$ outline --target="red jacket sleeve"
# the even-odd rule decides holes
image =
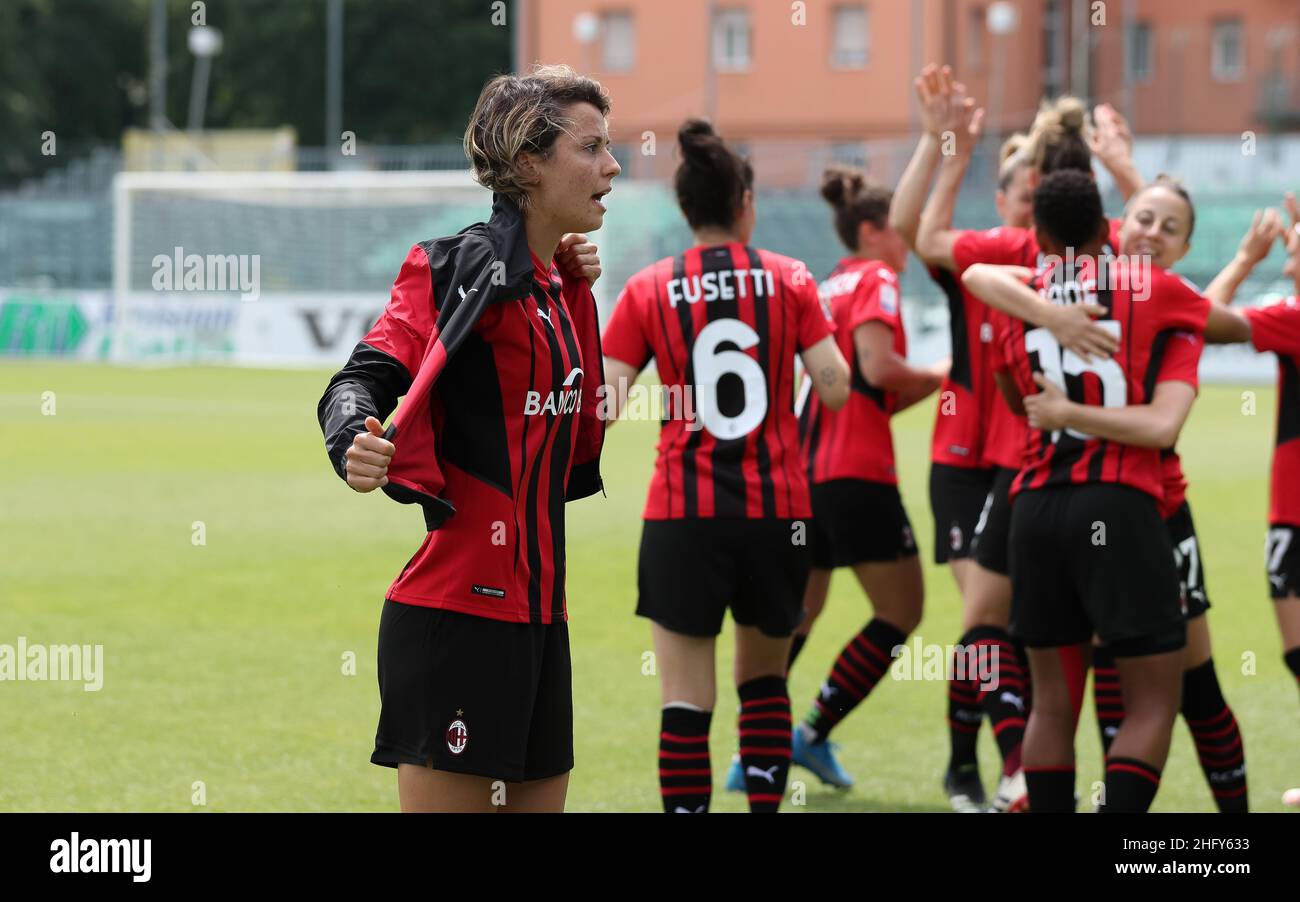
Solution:
[[[1291,298],[1283,302],[1265,307],[1245,309],[1244,313],[1251,325],[1251,343],[1260,352],[1273,352],[1286,356],[1300,356],[1300,298]]]

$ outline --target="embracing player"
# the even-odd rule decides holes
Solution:
[[[1031,811],[1074,811],[1074,707],[1058,647],[1071,646],[1083,657],[1094,633],[1115,651],[1127,713],[1107,756],[1103,812],[1145,812],[1156,795],[1180,701],[1186,631],[1173,548],[1158,509],[1164,493],[1160,451],[1068,429],[1030,432],[1023,466],[1013,482],[1010,557],[1013,588],[1012,631],[1027,645],[1036,698],[1025,736],[1023,759]],[[1209,314],[1209,302],[1187,283],[1158,269],[1133,267],[1104,253],[1110,235],[1094,180],[1084,173],[1064,171],[1046,177],[1034,194],[1034,215],[1038,244],[1049,257],[1035,284],[1055,304],[1091,307],[1118,341],[1114,357],[1086,359],[1064,348],[1045,330],[1008,317],[997,338],[1006,374],[999,379],[1013,408],[1048,382],[1088,409],[1144,405],[1169,426],[1162,445],[1172,447],[1195,397],[1201,331]],[[1034,293],[998,266],[976,265],[963,278],[970,290],[991,303]]]

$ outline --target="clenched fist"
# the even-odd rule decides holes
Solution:
[[[373,415],[365,419],[365,431],[357,434],[352,444],[345,453],[346,481],[350,487],[359,492],[369,492],[388,484],[387,470],[395,449],[393,444],[382,437],[384,431],[382,423]]]

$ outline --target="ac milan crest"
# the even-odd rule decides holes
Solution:
[[[460,755],[468,745],[468,729],[463,720],[456,719],[447,727],[446,738],[449,751],[454,755]]]

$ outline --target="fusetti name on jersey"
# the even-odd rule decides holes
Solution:
[[[683,301],[691,305],[700,301],[732,300],[752,296],[757,298],[772,297],[775,293],[773,273],[765,268],[752,269],[736,269],[715,271],[672,279],[665,284],[670,306],[674,308]]]

